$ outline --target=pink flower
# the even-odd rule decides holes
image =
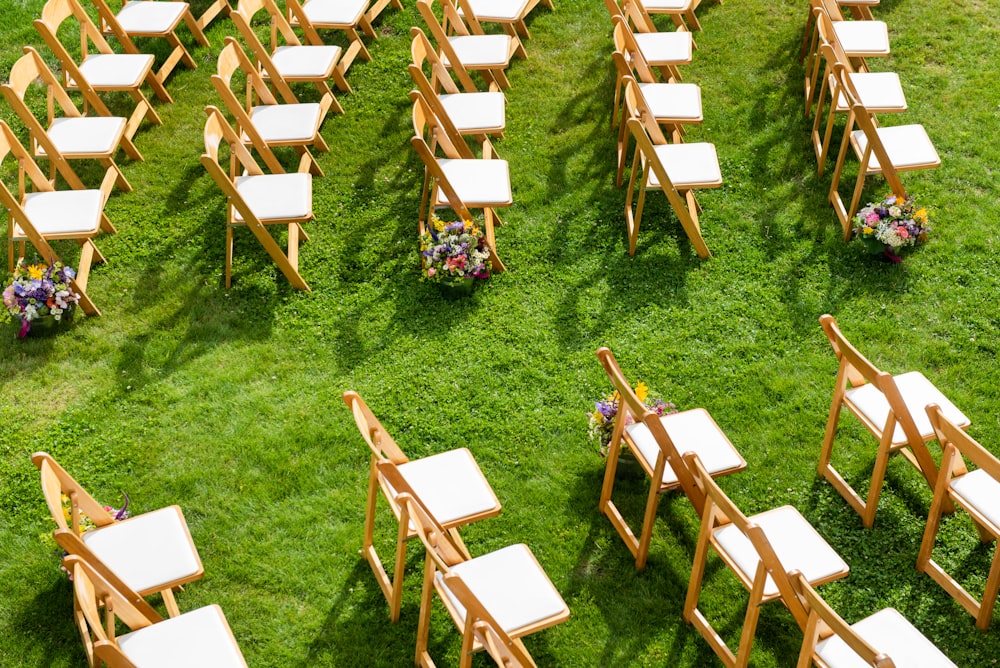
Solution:
[[[430,276],[434,276],[436,273],[436,269],[433,267],[431,267],[427,269],[427,274],[430,278]]]

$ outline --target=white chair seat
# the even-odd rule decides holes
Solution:
[[[68,157],[81,154],[93,155],[98,154],[113,155],[117,150],[125,129],[126,119],[117,117],[87,116],[89,117],[63,117],[54,119],[52,125],[47,132],[58,152]],[[39,153],[44,155],[44,150],[40,146]]]
[[[479,21],[513,22],[523,17],[527,11],[528,0],[469,0],[472,11]]]
[[[438,97],[452,122],[460,133],[465,134],[481,131],[502,130],[505,126],[505,98],[503,94],[498,92],[475,92],[471,93],[443,94]]]
[[[647,13],[655,14],[656,13],[662,13],[683,12],[691,9],[691,0],[641,0],[640,3]]]
[[[129,34],[159,34],[170,33],[176,28],[189,6],[187,2],[149,1],[145,0],[139,1],[132,0],[125,3],[120,13],[116,15],[116,19],[123,30]]]
[[[961,499],[967,507],[973,508],[996,526],[1000,527],[1000,483],[981,468],[952,479],[950,486],[955,495]]]
[[[690,452],[695,452],[710,474],[716,474],[724,471],[737,469],[745,465],[745,461],[705,409],[699,408],[661,416],[661,422],[680,455]],[[653,469],[660,448],[645,422],[636,422],[625,428],[638,451],[636,455],[642,457]],[[664,485],[676,484],[678,480],[674,469],[668,464],[664,469],[662,480]]]
[[[643,57],[652,66],[686,64],[691,63],[693,42],[690,31],[675,32],[633,33]]]
[[[87,82],[97,89],[129,87],[139,85],[145,78],[154,62],[154,56],[146,54],[96,54],[87,57],[79,67],[80,71]],[[69,86],[76,86],[75,82],[70,80]]]
[[[439,159],[438,163],[459,197],[465,205],[470,207],[491,206],[508,206],[512,204],[512,196],[508,164],[506,160],[464,159]],[[435,206],[449,206],[449,202],[443,190],[439,189]]]
[[[312,212],[312,180],[310,174],[292,173],[288,174],[268,174],[236,177],[236,188],[247,205],[260,221],[298,219],[306,218]],[[244,220],[239,210],[234,208],[234,220],[240,223]]]
[[[638,83],[639,88],[654,118],[661,122],[673,120],[691,122],[700,122],[703,118],[703,113],[701,91],[699,86],[695,84],[679,83]]]
[[[509,62],[511,50],[511,37],[505,34],[493,34],[489,35],[474,35],[449,37],[449,42],[460,62],[468,69],[499,67],[506,67]],[[441,54],[442,61],[446,67],[451,66],[446,54]]]
[[[868,643],[877,650],[886,654],[891,658],[896,666],[918,668],[956,668],[953,663],[895,609],[886,608],[850,626]],[[870,664],[863,661],[840,637],[835,635],[816,644],[816,654],[821,657],[829,668],[870,668]]]
[[[924,439],[929,439],[935,434],[925,410],[926,405],[933,403],[938,404],[948,420],[960,427],[967,427],[971,421],[929,381],[920,372],[915,371],[893,376],[905,404],[912,417],[918,431]],[[889,412],[889,404],[882,392],[870,383],[859,387],[850,389],[845,392],[845,401],[880,429],[885,425]],[[893,444],[903,444],[907,440],[901,425],[897,423],[893,435]]]
[[[884,112],[901,112],[907,110],[907,103],[898,75],[891,72],[863,72],[861,73],[847,73],[848,77],[858,94],[859,102],[868,110],[873,113]],[[845,94],[841,92],[838,97],[837,104],[837,111],[844,112],[849,111],[849,103]],[[835,77],[831,74],[830,81],[831,91]]]
[[[28,193],[24,196],[23,207],[25,214],[41,236],[78,235],[96,234],[100,224],[100,218],[103,208],[103,194],[98,190],[66,190]],[[24,238],[24,233],[18,225],[14,231],[15,238]]]
[[[129,660],[139,668],[246,668],[246,664],[221,608],[216,605],[209,605],[117,637],[119,647]]]
[[[250,112],[251,122],[266,143],[308,143],[312,141],[322,120],[322,109],[318,103],[266,105],[253,107]],[[249,138],[244,134],[243,141],[249,143]]]
[[[303,9],[306,16],[315,27],[353,27],[359,22],[368,6],[368,0],[311,0],[303,5]]]
[[[723,181],[714,144],[699,142],[677,144],[655,145],[654,149],[675,188],[680,189],[718,185]],[[659,181],[654,171],[649,170],[649,186],[659,187]]]
[[[941,160],[922,125],[912,124],[877,128],[878,135],[882,142],[891,163],[897,170],[902,171],[911,168],[923,166],[939,165]],[[861,130],[857,130],[852,133],[852,143],[859,161],[867,146],[867,138]],[[869,173],[882,171],[876,155],[872,151],[866,169]]]
[[[140,592],[160,589],[164,584],[195,576],[202,571],[202,565],[179,506],[170,506],[84,533],[82,539],[90,550],[131,589]]]
[[[810,583],[820,583],[837,574],[848,571],[848,566],[794,506],[783,506],[749,517],[749,521],[760,526],[775,552],[785,571],[799,570]],[[759,561],[757,553],[749,539],[732,523],[714,531],[713,535],[720,549],[729,555],[737,567],[749,581],[753,580]],[[767,575],[764,591],[765,598],[778,595],[778,589],[771,576]]]
[[[427,509],[442,526],[448,528],[461,520],[497,509],[500,504],[468,448],[460,448],[398,465],[398,470],[417,496],[423,501]]]
[[[272,55],[272,61],[283,78],[300,79],[325,79],[331,77],[342,49],[338,46],[325,46],[300,45],[296,46],[279,46]]]
[[[834,31],[845,52],[849,56],[887,56],[890,52],[889,38],[886,24],[881,21],[837,21],[833,22]]]
[[[527,546],[515,544],[461,563],[451,568],[451,572],[459,575],[471,591],[508,634],[516,637],[519,630],[547,618],[563,616],[569,614],[567,606]],[[449,590],[445,589],[451,603],[464,622],[465,610]]]

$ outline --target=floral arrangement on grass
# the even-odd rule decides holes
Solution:
[[[898,251],[903,248],[917,245],[926,241],[930,231],[928,214],[925,208],[918,209],[911,198],[901,199],[894,195],[890,195],[878,203],[870,203],[858,211],[855,217],[854,232],[871,254],[882,254],[891,261],[900,262]]]
[[[597,443],[602,457],[607,455],[619,408],[620,396],[618,392],[614,391],[601,400],[596,401],[594,411],[588,414],[589,420],[589,436],[591,440]],[[677,412],[675,405],[660,398],[650,397],[648,387],[640,381],[634,391],[638,399],[649,409],[661,416]],[[626,426],[635,420],[632,415],[627,415]]]
[[[18,337],[23,338],[30,330],[32,321],[40,317],[50,315],[58,321],[77,304],[81,296],[70,287],[70,281],[77,275],[73,269],[58,262],[51,265],[41,264],[25,265],[22,258],[18,263],[13,273],[11,282],[3,292],[3,301],[10,317],[19,319],[21,323]]]
[[[430,227],[420,236],[420,247],[424,280],[443,283],[460,281],[464,279],[487,279],[490,275],[490,250],[479,227],[471,221],[444,222],[432,215]]]

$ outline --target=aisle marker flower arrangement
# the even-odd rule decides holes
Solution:
[[[18,338],[24,338],[30,330],[32,321],[43,316],[51,315],[55,320],[59,320],[76,305],[81,296],[70,287],[70,281],[77,275],[73,269],[58,262],[51,265],[41,264],[25,265],[22,258],[18,263],[13,273],[11,282],[3,292],[3,301],[10,317],[19,319],[21,323]]]
[[[472,220],[444,222],[432,215],[430,227],[420,236],[420,250],[422,259],[423,279],[433,282],[457,281],[468,278],[485,279],[490,276],[490,250],[479,227]]]
[[[602,457],[607,455],[620,403],[620,396],[618,392],[614,391],[602,399],[595,402],[595,410],[589,414],[589,429],[588,433],[591,440],[597,443]],[[639,382],[634,390],[637,397],[646,407],[661,416],[678,412],[675,405],[660,398],[650,397],[648,388],[645,383]],[[634,421],[634,417],[630,413],[626,420],[626,426]]]
[[[922,207],[918,209],[911,198],[901,199],[891,194],[879,203],[869,203],[856,214],[854,228],[855,236],[860,239],[871,254],[884,254],[890,261],[900,262],[898,251],[903,248],[917,245],[926,241],[930,232],[928,211]]]

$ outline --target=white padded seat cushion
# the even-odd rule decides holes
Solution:
[[[504,630],[515,637],[520,629],[548,618],[568,614],[567,606],[528,547],[522,544],[515,544],[475,558],[452,567],[451,572],[459,575],[470,590]],[[464,624],[465,609],[446,588],[446,592]]]
[[[508,164],[506,160],[466,159],[439,159],[438,163],[459,198],[467,207],[496,206],[508,206],[512,204],[512,196]],[[450,206],[443,189],[439,188],[435,206]]]
[[[86,117],[63,117],[54,119],[47,133],[58,151],[67,157],[79,154],[104,154],[110,156],[116,152],[124,131],[126,119],[117,117],[88,116]],[[44,151],[40,146],[39,152],[44,155]]]
[[[342,49],[338,46],[301,45],[301,46],[279,46],[272,55],[272,60],[282,78],[294,78],[325,79],[331,77]]]
[[[693,41],[690,31],[675,32],[633,33],[642,55],[650,65],[673,64],[689,64],[692,60],[692,49]]]
[[[202,571],[202,565],[179,506],[171,506],[130,518],[112,525],[87,532],[82,537],[88,548],[112,571],[117,575],[133,590],[139,592],[158,590],[168,584],[188,579]]]
[[[310,0],[302,5],[306,16],[315,27],[335,27],[343,26],[352,27],[358,24],[368,5],[368,0]]]
[[[506,67],[509,62],[511,51],[511,37],[505,34],[453,36],[447,39],[460,63],[467,69]],[[451,65],[446,54],[441,54],[442,63],[447,67]]]
[[[301,103],[293,104],[264,105],[252,107],[250,113],[251,121],[265,143],[312,143],[322,119],[322,109],[318,103]],[[244,134],[243,141],[249,143],[249,138]]]
[[[875,649],[888,655],[896,666],[916,668],[956,668],[956,664],[952,662],[895,609],[886,608],[852,625],[852,629]],[[817,643],[816,652],[830,668],[870,668],[870,664],[865,662],[837,635]]]
[[[66,190],[58,191],[27,193],[24,198],[23,207],[25,214],[38,233],[44,237],[49,236],[78,234],[82,237],[91,236],[97,233],[103,208],[103,194],[97,190]],[[19,225],[15,231],[15,237],[22,238],[24,234]]]
[[[126,88],[140,85],[154,64],[154,56],[146,54],[95,54],[87,57],[79,67],[82,76],[95,88]],[[74,82],[70,79],[70,86],[75,86]]]
[[[920,166],[939,165],[941,160],[922,125],[912,124],[877,128],[877,132],[892,165],[899,171]],[[852,142],[859,159],[866,148],[868,141],[863,131],[857,130],[852,133]],[[876,155],[873,151],[870,156],[867,168],[869,172],[880,171],[880,165]]]
[[[691,0],[640,0],[641,6],[649,13],[663,13],[684,12],[691,9]]]
[[[705,409],[699,408],[666,415],[660,418],[661,422],[680,455],[690,452],[695,452],[710,474],[737,469],[745,466],[745,461]],[[650,467],[654,469],[659,450],[659,446],[649,428],[642,422],[636,422],[626,427],[627,433],[638,451],[637,455],[646,460]],[[668,485],[677,483],[677,476],[669,463],[664,469],[662,480],[663,484]]]
[[[461,525],[468,518],[499,509],[499,501],[468,448],[459,448],[404,463],[398,466],[399,472],[436,521],[446,528]]]
[[[907,110],[907,104],[898,74],[890,72],[863,72],[861,73],[848,73],[848,77],[858,93],[859,101],[867,109],[872,112],[884,111],[899,112]],[[842,91],[838,97],[837,110],[843,112],[849,110],[849,104],[846,96]]]
[[[499,92],[474,92],[472,93],[443,94],[438,97],[452,122],[461,134],[484,130],[502,130],[505,126],[505,96]]]
[[[950,486],[955,495],[962,499],[966,505],[975,509],[996,526],[1000,527],[1000,483],[982,469],[978,469],[951,480]]]
[[[125,3],[121,11],[117,14],[116,18],[119,24],[126,33],[133,34],[158,34],[172,32],[190,6],[186,2],[148,1],[138,1],[132,0]]]
[[[702,99],[700,87],[696,84],[678,83],[639,83],[638,85],[644,99],[652,114],[658,121],[675,120],[693,122],[702,120],[703,116]]]
[[[246,668],[246,664],[221,608],[216,605],[209,605],[160,622],[118,637],[117,641],[122,652],[139,668]]]
[[[308,217],[312,210],[312,180],[310,174],[292,173],[290,174],[268,174],[236,177],[236,188],[250,209],[259,220],[301,219]],[[243,221],[242,214],[234,206],[234,219],[239,222]]]
[[[848,571],[848,566],[794,506],[784,506],[748,517],[750,522],[759,525],[773,548],[785,571],[800,570],[810,583],[822,582],[838,573]],[[714,536],[720,548],[730,556],[747,579],[752,581],[760,560],[756,551],[749,539],[733,523],[713,531]],[[764,596],[773,596],[779,593],[777,587],[769,573],[764,588]]]
[[[722,177],[715,146],[711,143],[697,142],[675,144],[655,145],[654,150],[676,190],[693,187],[705,187],[722,184]],[[649,186],[660,187],[659,180],[655,172],[649,169]]]
[[[890,54],[890,49],[888,32],[886,22],[865,20],[857,21],[834,21],[833,25],[836,36],[848,56],[883,56]]]
[[[481,21],[512,22],[522,18],[528,13],[528,0],[470,0],[471,9],[474,15]]]
[[[929,381],[919,372],[915,371],[893,376],[904,402],[912,417],[918,431],[926,440],[935,434],[924,409],[928,404],[935,403],[939,405],[945,417],[960,428],[970,425],[970,420]],[[845,391],[845,400],[881,429],[885,425],[889,412],[889,405],[881,391],[870,383]],[[897,422],[893,436],[893,444],[901,444],[907,441],[901,425]]]

